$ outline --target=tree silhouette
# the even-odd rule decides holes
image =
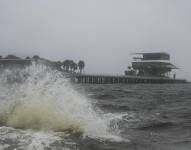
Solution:
[[[4,59],[22,59],[14,55],[9,54],[11,55],[7,55]]]
[[[85,65],[84,61],[80,60],[78,63],[78,67],[80,71],[80,74],[82,74],[82,70],[84,69]]]
[[[74,73],[78,68],[78,66],[75,62],[74,66],[73,70],[74,68]]]
[[[64,67],[64,70],[67,72],[69,72],[70,66],[70,60],[64,60],[66,61],[62,61],[64,62],[62,63]]]
[[[25,59],[31,59],[28,55]]]
[[[58,61],[54,63],[56,68],[58,71],[62,71],[62,62]]]
[[[41,58],[37,55],[35,55],[31,58],[34,59],[36,61],[40,59]]]

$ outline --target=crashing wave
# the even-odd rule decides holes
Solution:
[[[24,129],[47,130],[72,133],[74,134],[79,133],[85,136],[96,137],[107,137],[107,135],[110,135],[111,131],[108,120],[105,120],[102,114],[94,109],[89,100],[85,97],[77,92],[63,75],[59,72],[50,69],[46,67],[44,68],[40,65],[34,65],[24,69],[14,70],[5,70],[1,73],[0,78],[0,115],[1,125]]]

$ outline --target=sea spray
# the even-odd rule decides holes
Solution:
[[[64,76],[59,72],[46,67],[42,67],[41,65],[37,65],[33,64],[33,65],[25,69],[19,70],[5,70],[0,76],[0,95],[1,101],[0,108],[0,116],[2,120],[2,125],[10,126],[16,128],[26,129],[45,130],[57,131],[66,132],[73,134],[79,133],[85,136],[96,137],[106,137],[110,135],[109,130],[109,124],[108,120],[104,120],[102,115],[94,110],[93,107],[88,99],[73,89],[72,86]]]

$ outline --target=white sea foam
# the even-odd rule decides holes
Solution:
[[[64,146],[60,144],[54,145],[53,145],[56,141],[58,144],[60,140],[61,142],[61,138],[57,136],[53,133],[49,132],[39,131],[38,132],[31,130],[24,130],[16,129],[9,127],[0,127],[0,150],[11,149],[33,150],[55,149],[68,150],[70,150],[71,145],[75,143],[72,143]],[[63,138],[62,140],[64,140]]]
[[[100,138],[117,139],[110,127],[110,120],[105,118],[103,114],[99,111],[100,112],[95,111],[89,100],[84,96],[80,94],[72,88],[71,84],[64,78],[62,74],[56,71],[36,65],[32,65],[24,70],[17,70],[13,71],[7,70],[0,74],[0,113],[1,121],[2,125],[22,129],[34,129],[40,131],[52,131],[65,132],[73,134],[80,134],[84,136],[88,136],[94,138]]]

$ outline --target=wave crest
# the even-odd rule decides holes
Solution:
[[[63,131],[73,133],[82,133],[87,136],[100,137],[109,135],[109,122],[103,119],[102,115],[94,110],[89,100],[82,95],[75,91],[74,89],[64,76],[60,73],[47,68],[43,68],[43,66],[33,65],[23,70],[13,71],[7,70],[3,72],[0,76],[0,98],[1,102],[0,107],[1,108],[0,115],[3,119],[2,123],[7,126],[15,127],[15,128],[44,130]]]

